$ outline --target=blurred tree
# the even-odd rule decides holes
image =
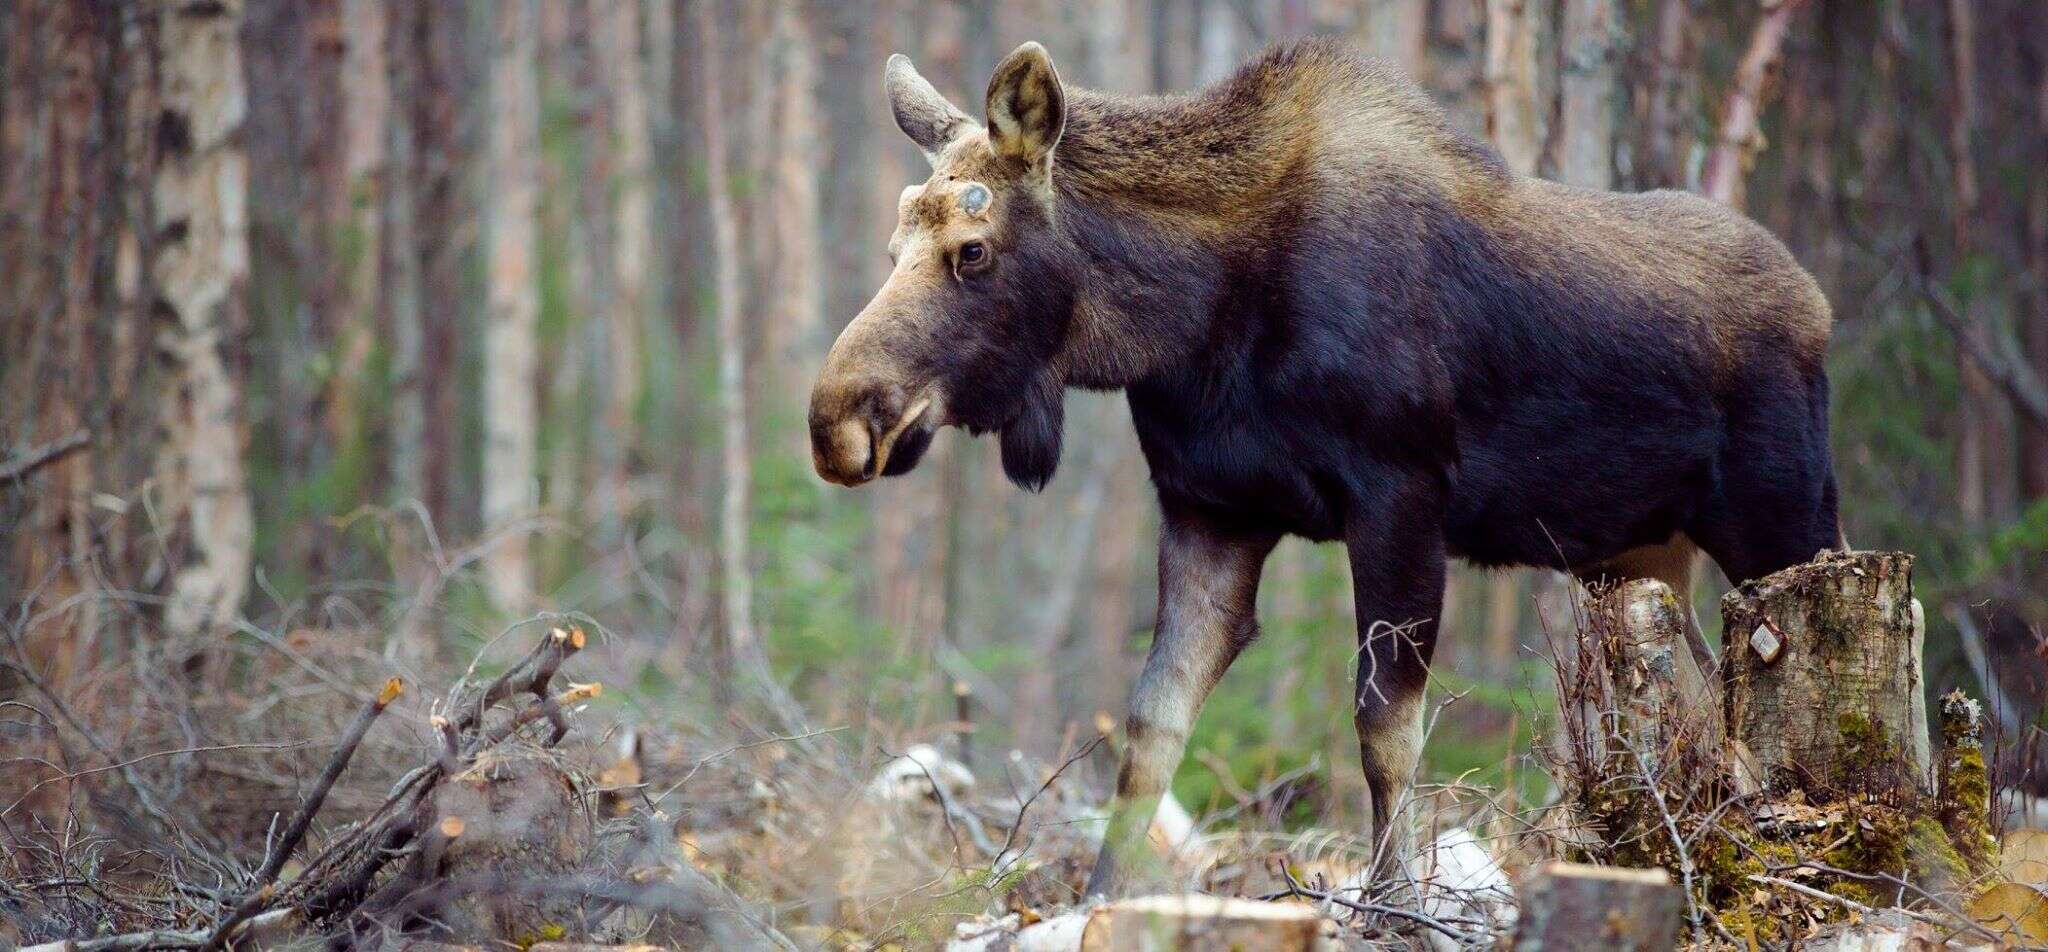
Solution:
[[[494,42],[491,55],[492,119],[488,150],[490,200],[485,206],[488,267],[488,317],[484,335],[485,381],[482,516],[487,531],[498,534],[483,562],[491,596],[501,611],[520,613],[530,608],[532,579],[526,528],[520,523],[533,514],[538,427],[536,338],[539,306],[536,283],[539,135],[539,100],[536,62],[537,10],[535,0],[510,0],[492,5]]]
[[[244,291],[249,269],[247,224],[248,172],[241,137],[247,107],[240,51],[241,0],[227,0],[198,8],[160,8],[158,164],[153,171],[156,235],[152,275],[162,304],[174,321],[165,343],[178,375],[159,403],[166,433],[158,460],[156,518],[186,543],[171,550],[184,553],[173,567],[164,623],[172,636],[213,636],[239,616],[254,556],[253,521],[243,458],[247,437],[240,382],[222,344],[245,329]]]

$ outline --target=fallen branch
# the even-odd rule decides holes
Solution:
[[[38,447],[33,447],[19,456],[0,464],[0,482],[11,482],[21,479],[87,445],[90,441],[91,435],[89,430],[81,428],[61,438]]]
[[[1924,299],[1936,316],[1949,330],[1964,354],[1985,375],[2007,392],[2015,408],[2040,426],[2048,427],[2048,384],[2022,360],[2014,359],[2009,345],[2004,353],[1994,350],[1985,338],[1986,330],[1981,323],[1964,316],[1935,287],[1932,280],[1931,256],[1924,235],[1916,235],[1913,242],[1914,266],[1909,277],[1916,293]]]
[[[374,722],[404,690],[401,678],[388,678],[381,692],[358,712],[305,801],[282,835],[273,845],[253,881],[254,889],[216,927],[200,948],[201,952],[213,952],[223,946],[232,930],[255,915],[270,903],[274,895],[273,885],[282,868],[310,830],[312,821]]]
[[[151,930],[83,939],[71,939],[20,947],[18,952],[138,952],[155,949],[199,949],[210,938],[208,933],[196,931]],[[232,940],[236,942],[277,937],[297,929],[304,921],[296,909],[286,908],[271,911],[248,919],[233,930]]]

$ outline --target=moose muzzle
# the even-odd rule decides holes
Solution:
[[[821,477],[839,485],[858,486],[882,475],[897,475],[913,467],[926,449],[937,426],[936,397],[929,393],[914,395],[900,385],[870,377],[835,375],[828,369],[813,392],[809,421],[814,466]]]

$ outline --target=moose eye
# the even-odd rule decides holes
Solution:
[[[978,265],[984,261],[987,255],[986,247],[980,242],[969,242],[962,245],[958,252],[959,261],[962,265],[971,266]]]

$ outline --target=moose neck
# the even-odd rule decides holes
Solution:
[[[1260,240],[1290,200],[1289,171],[1300,158],[1300,145],[1268,130],[1262,116],[1234,98],[1200,94],[1188,97],[1116,97],[1078,90],[1069,99],[1069,119],[1057,150],[1053,174],[1060,226],[1079,253],[1082,277],[1065,357],[1068,383],[1097,390],[1120,388],[1195,354],[1207,338],[1226,289],[1225,275],[1242,267],[1247,250],[1269,244]]]

